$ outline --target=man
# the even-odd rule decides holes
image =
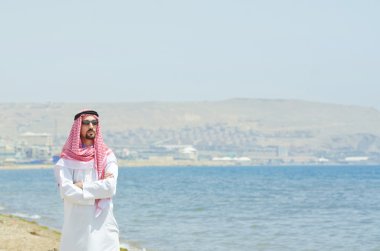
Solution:
[[[99,117],[97,112],[92,110],[85,110],[75,115],[70,134],[64,146],[59,160],[56,164],[55,169],[61,196],[64,202],[64,219],[60,247],[60,251],[119,251],[119,232],[117,224],[113,214],[113,204],[111,198],[115,195],[118,172],[117,160],[112,151],[104,144],[100,128]]]

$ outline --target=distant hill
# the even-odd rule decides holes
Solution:
[[[70,130],[74,114],[84,108],[91,108],[97,110],[100,114],[103,132],[111,137],[111,143],[116,145],[151,144],[159,142],[196,145],[199,149],[211,148],[216,149],[224,144],[228,145],[237,151],[246,152],[255,147],[276,146],[283,146],[295,153],[300,152],[311,152],[320,154],[330,151],[343,151],[363,153],[374,153],[380,150],[380,111],[373,108],[292,100],[238,99],[232,99],[223,101],[185,102],[159,102],[72,104],[64,103],[0,103],[0,138],[7,140],[17,138],[20,133],[27,132],[45,132],[54,134],[61,145]],[[138,139],[134,135],[139,134]]]
[[[380,135],[380,112],[374,108],[320,103],[294,100],[235,99],[211,102],[153,102],[131,103],[98,103],[90,104],[46,103],[41,104],[25,103],[0,103],[0,137],[15,136],[25,131],[57,133],[67,133],[71,126],[74,114],[84,108],[91,108],[97,110],[100,114],[104,129],[114,131],[120,131],[137,128],[168,128],[172,129],[218,123],[268,132],[272,131],[299,130],[317,131],[323,134],[356,133],[364,133]]]

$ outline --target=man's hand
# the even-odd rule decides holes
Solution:
[[[83,190],[83,183],[84,182],[80,181],[73,184],[75,185],[81,189]]]
[[[105,173],[104,178],[102,179],[113,178],[114,178],[114,175],[111,173]],[[73,184],[83,190],[83,183],[84,182],[80,181]]]
[[[115,176],[111,173],[105,173],[104,178],[104,179],[108,178],[112,178]]]

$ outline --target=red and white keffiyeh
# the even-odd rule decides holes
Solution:
[[[69,136],[64,146],[60,156],[62,158],[73,160],[84,161],[86,162],[94,159],[94,167],[97,172],[97,176],[99,180],[104,178],[106,162],[107,155],[111,153],[111,151],[106,145],[103,141],[101,130],[100,122],[98,116],[92,115],[98,120],[98,124],[96,130],[96,134],[93,147],[82,147],[82,142],[80,136],[82,121],[83,116],[84,117],[89,115],[84,114],[77,118],[74,122],[71,129]]]

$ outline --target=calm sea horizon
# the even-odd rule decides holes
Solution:
[[[119,168],[117,194],[114,199],[114,211],[120,230],[121,243],[157,251],[260,250],[380,250],[380,237],[378,229],[380,222],[380,166],[307,166],[275,167],[242,167],[155,167]],[[36,169],[32,170],[0,170],[0,213],[7,214],[11,213],[59,230],[63,221],[63,206],[57,190],[52,169]]]

